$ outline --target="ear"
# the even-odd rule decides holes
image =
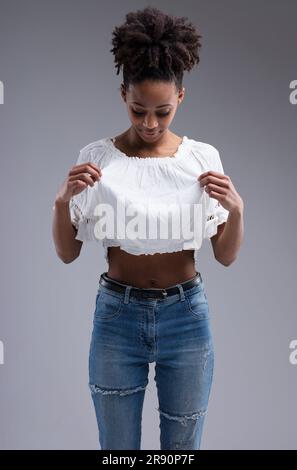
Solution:
[[[178,104],[181,104],[184,98],[185,94],[185,89],[184,87],[179,91],[178,98]]]
[[[125,87],[123,83],[121,83],[121,94],[122,98],[124,101],[125,103],[126,101],[126,91]]]

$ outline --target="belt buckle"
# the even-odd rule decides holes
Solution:
[[[167,296],[168,294],[164,288],[162,292],[163,298]]]
[[[166,297],[168,294],[165,289],[162,289],[160,293],[160,295],[158,292],[158,296],[151,297],[147,297],[147,299],[154,299],[158,298],[161,299],[166,298]]]

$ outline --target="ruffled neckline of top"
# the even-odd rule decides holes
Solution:
[[[106,138],[105,140],[107,144],[110,148],[112,150],[113,154],[123,159],[139,163],[147,164],[148,162],[159,163],[167,163],[170,161],[175,161],[181,159],[185,154],[185,149],[189,141],[188,137],[184,135],[181,142],[178,147],[175,153],[171,155],[165,156],[151,156],[147,157],[133,156],[129,156],[115,146],[115,138],[111,137]]]

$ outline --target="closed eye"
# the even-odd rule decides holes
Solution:
[[[142,115],[146,113],[143,112],[138,112],[134,110],[131,111],[136,115]],[[159,113],[158,116],[163,117],[164,117],[170,114],[170,112],[166,112],[168,113]]]

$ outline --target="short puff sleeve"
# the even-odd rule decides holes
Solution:
[[[75,239],[83,241],[97,240],[94,234],[94,226],[97,219],[94,215],[94,208],[98,202],[97,198],[98,194],[98,181],[96,181],[93,187],[88,185],[85,189],[78,194],[71,197],[69,203],[70,217],[72,225],[74,226],[77,231]],[[107,147],[104,139],[97,140],[99,141],[92,142],[81,149],[78,156],[76,164],[77,165],[89,162],[96,164],[98,167],[103,168],[105,164],[105,161],[108,156],[107,151]]]
[[[87,187],[78,194],[73,196],[70,200],[69,203],[70,216],[72,225],[78,230],[79,226],[82,222],[84,218],[84,210],[86,205],[87,195]],[[75,165],[79,165],[90,161],[90,155],[88,149],[85,147],[81,149]]]
[[[205,207],[206,209],[206,217],[204,234],[204,238],[210,238],[216,234],[218,229],[218,225],[219,225],[227,221],[229,213],[219,202],[218,200],[210,196],[205,191],[206,203]],[[211,167],[209,170],[213,170],[224,174],[224,170],[223,167],[218,150],[212,145],[208,145]]]

